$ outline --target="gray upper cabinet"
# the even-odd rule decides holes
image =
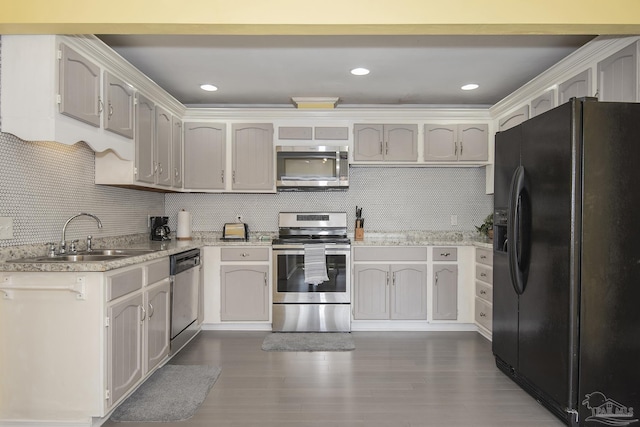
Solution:
[[[354,124],[354,161],[376,161],[399,162],[417,161],[417,136],[418,130],[417,125],[405,124]]]
[[[584,97],[591,96],[591,68],[586,70],[560,84],[558,88],[558,96],[559,104],[563,104],[573,97]]]
[[[529,119],[529,107],[530,106],[526,105],[512,112],[507,115],[500,118],[498,122],[498,131],[504,131],[513,127],[520,124],[528,119]]]
[[[155,136],[156,184],[168,187],[172,185],[172,179],[171,156],[172,150],[171,139],[173,131],[172,128],[172,115],[160,106],[156,106],[155,113]]]
[[[182,154],[183,144],[183,131],[182,133],[183,126],[182,121],[173,115],[172,120],[172,136],[171,140],[172,148],[172,186],[178,189],[182,188],[183,184]]]
[[[188,122],[184,124],[184,137],[183,141],[184,147],[184,188],[195,190],[225,190],[226,138],[226,125],[218,123]]]
[[[156,167],[155,163],[154,140],[155,104],[143,95],[138,92],[136,107],[135,144],[136,150],[135,156],[136,170],[136,180],[144,183],[155,184],[155,173]]]
[[[232,190],[248,191],[255,190],[275,190],[274,154],[273,135],[274,131],[272,123],[260,123],[256,124],[232,124]]]
[[[133,140],[134,132],[134,90],[130,85],[105,70],[104,75],[104,108],[106,113],[104,115],[104,127],[105,129]]]
[[[555,107],[555,97],[554,90],[550,89],[545,92],[541,95],[531,101],[531,117],[534,117],[547,111]]]
[[[103,104],[100,98],[100,68],[75,51],[64,44],[60,44],[59,100],[59,107],[61,113],[96,127],[100,127],[100,116],[103,108]]]
[[[483,124],[439,125],[425,124],[424,147],[424,161],[488,161],[488,125]]]
[[[598,91],[597,95],[600,101],[625,102],[638,102],[638,41],[619,51],[598,63],[597,67],[598,83]]]

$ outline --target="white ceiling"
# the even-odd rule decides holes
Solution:
[[[101,39],[186,106],[292,106],[291,97],[340,97],[338,106],[391,105],[489,106],[494,104],[589,41],[593,36],[538,35],[476,36],[247,36],[181,35],[100,35]],[[366,67],[372,71],[369,75],[361,77],[350,75],[349,70],[356,67]],[[220,89],[216,92],[204,92],[198,86],[210,82]],[[463,91],[459,89],[465,83],[478,83],[480,88],[473,91]]]

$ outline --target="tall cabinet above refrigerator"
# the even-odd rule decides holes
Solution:
[[[494,248],[493,351],[499,368],[561,419],[571,426],[623,425],[640,424],[633,408],[640,408],[640,287],[640,104],[599,102],[588,99],[575,99],[506,131],[496,134],[494,214]]]

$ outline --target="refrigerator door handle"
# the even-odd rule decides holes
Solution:
[[[510,275],[512,283],[517,294],[520,295],[525,291],[529,267],[529,263],[531,211],[529,184],[524,167],[520,165],[513,174],[510,190],[509,207],[509,214],[507,226],[507,238],[510,243],[507,248]]]

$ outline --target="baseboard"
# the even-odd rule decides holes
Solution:
[[[202,330],[213,330],[222,331],[226,330],[231,331],[271,331],[272,327],[271,323],[248,323],[246,322],[242,323],[227,322],[223,323],[210,323],[208,324],[204,323],[200,326]]]
[[[410,331],[447,331],[474,332],[479,331],[475,324],[467,323],[428,323],[424,321],[365,321],[360,320],[351,322],[351,331]]]
[[[69,421],[51,420],[14,420],[8,421],[4,420],[0,420],[0,427],[92,427],[92,422],[90,418],[86,420],[73,420]]]

